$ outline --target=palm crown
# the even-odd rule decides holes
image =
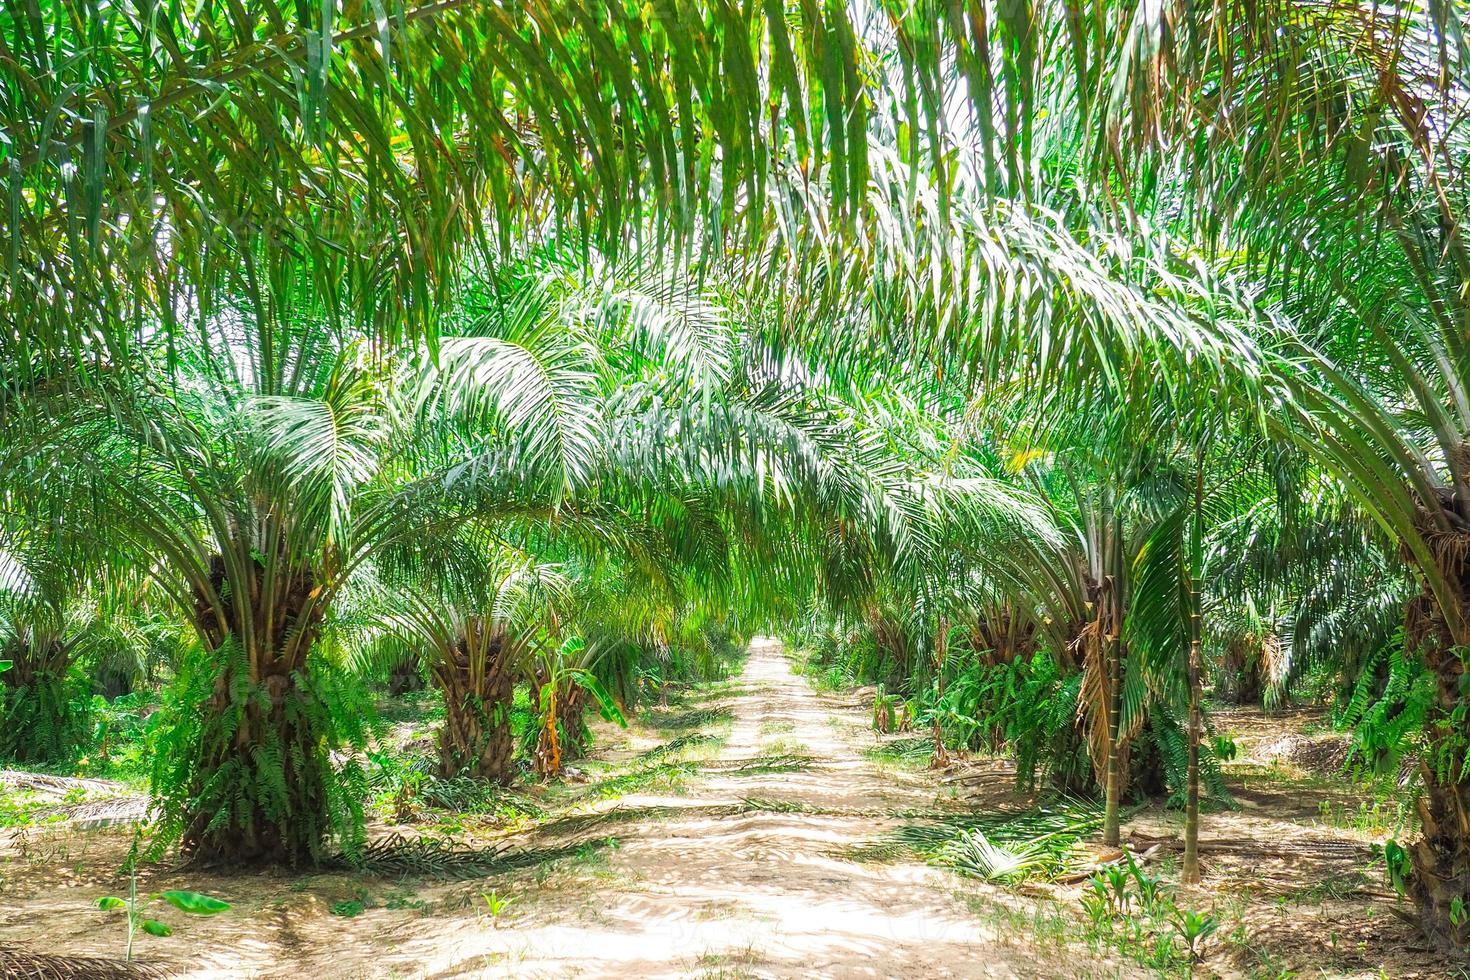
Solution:
[[[1463,646],[1470,473],[1461,127],[1467,61],[1456,3],[1386,9],[1296,2],[1196,5],[779,4],[349,3],[319,5],[31,5],[0,13],[0,169],[6,196],[0,305],[6,488],[22,521],[46,525],[48,492],[91,501],[70,523],[101,553],[147,553],[160,586],[194,626],[217,671],[195,692],[208,706],[171,775],[173,820],[191,847],[219,848],[234,824],[250,828],[237,856],[313,857],[348,804],[335,787],[312,660],[342,594],[392,560],[421,575],[434,548],[480,526],[532,558],[579,569],[588,581],[666,590],[665,610],[823,604],[844,614],[905,594],[941,682],[956,621],[1031,623],[1057,663],[1076,662],[1084,728],[1115,825],[1124,749],[1154,704],[1188,716],[1188,795],[1195,810],[1201,773],[1201,672],[1215,579],[1233,572],[1213,548],[1262,497],[1258,474],[1281,457],[1342,490],[1385,564],[1423,585],[1405,609],[1404,632],[1432,676],[1414,893],[1431,936],[1463,947],[1470,872]],[[994,421],[1029,422],[1012,474],[999,464]],[[267,746],[261,779],[227,779],[248,743]],[[454,629],[500,639],[507,620],[482,607]],[[571,646],[540,624],[537,650],[595,649],[591,631]],[[1267,583],[1311,621],[1312,591]],[[656,646],[657,629],[624,623],[626,636]],[[276,724],[284,703],[312,722]],[[301,785],[273,779],[288,757]],[[1281,506],[1283,536],[1303,516]]]

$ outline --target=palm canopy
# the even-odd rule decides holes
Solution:
[[[108,344],[208,317],[222,299],[248,294],[260,327],[289,315],[304,282],[324,310],[354,317],[388,339],[426,330],[460,281],[461,256],[565,227],[610,249],[642,236],[647,214],[658,217],[652,235],[694,241],[706,255],[731,233],[782,227],[805,241],[797,256],[854,243],[920,204],[931,220],[912,226],[948,252],[949,200],[955,192],[1048,203],[1054,176],[1110,158],[1090,147],[1091,127],[1113,134],[1132,110],[1158,101],[1150,64],[1171,63],[1176,35],[1160,25],[1197,14],[1100,7],[1086,19],[1048,5],[992,14],[935,3],[610,5],[593,13],[577,3],[347,3],[104,7],[61,0],[0,14],[7,71],[0,144],[9,208],[5,296],[16,317],[6,339],[18,350]]]
[[[93,5],[62,0],[0,13],[5,93],[0,138],[7,189],[5,292],[10,311],[46,308],[47,316],[14,323],[8,340],[22,349],[122,340],[147,320],[171,324],[208,315],[220,298],[248,291],[261,322],[284,316],[303,277],[325,307],[349,310],[389,339],[427,327],[458,280],[459,255],[554,226],[568,227],[607,246],[620,244],[651,206],[663,217],[660,234],[735,227],[742,212],[760,217],[775,174],[825,176],[839,206],[856,199],[866,181],[870,74],[858,35],[881,15],[814,3],[793,14],[776,4],[609,5],[594,12],[577,3],[440,2],[415,4],[354,0],[318,4]]]
[[[1177,705],[1188,674],[1192,798],[1198,790],[1199,657],[1209,576],[1230,571],[1207,542],[1224,539],[1283,442],[1351,492],[1386,555],[1403,550],[1426,589],[1409,603],[1403,632],[1434,675],[1416,895],[1437,936],[1464,945],[1467,868],[1463,658],[1470,497],[1463,105],[1468,62],[1459,0],[1383,8],[1321,2],[989,5],[929,2],[580,4],[572,2],[107,4],[55,0],[0,12],[0,175],[5,201],[0,304],[5,492],[41,515],[47,490],[91,502],[69,526],[119,553],[141,549],[221,664],[271,693],[322,701],[306,669],[336,599],[392,552],[484,522],[539,559],[583,563],[573,581],[659,592],[669,601],[627,630],[656,645],[682,590],[731,608],[773,601],[872,611],[876,631],[901,620],[942,671],[954,617],[1028,623],[1059,658],[1081,650],[1093,741],[1116,805],[1120,744],[1139,720],[1144,666],[1163,677],[1146,695]],[[268,814],[265,854],[305,799],[341,809],[321,785],[294,796],[274,785],[189,827],[200,840],[238,813]],[[192,802],[228,781],[235,763],[220,730],[203,734],[181,783]],[[224,683],[202,695],[230,725],[259,723],[262,703]],[[1022,429],[1013,454],[976,436],[982,408]],[[328,766],[322,741],[304,729],[271,752]]]

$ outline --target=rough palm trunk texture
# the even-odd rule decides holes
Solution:
[[[1424,787],[1417,806],[1423,835],[1408,848],[1414,871],[1408,892],[1417,904],[1425,934],[1442,948],[1463,951],[1470,949],[1470,775],[1466,749],[1470,736],[1470,697],[1465,648],[1455,644],[1437,603],[1428,594],[1412,600],[1405,614],[1405,642],[1418,645],[1435,684],[1435,696],[1426,721],[1426,751],[1420,765]],[[1442,563],[1462,596],[1470,567],[1463,549],[1447,549]],[[1461,617],[1470,619],[1470,603],[1462,604]]]
[[[192,792],[196,799],[215,800],[232,795],[241,802],[227,810],[202,803],[189,815],[181,843],[184,853],[209,864],[310,864],[327,832],[330,772],[313,721],[326,713],[310,677],[308,655],[324,616],[311,572],[300,569],[275,569],[273,591],[264,595],[265,567],[255,560],[250,583],[226,582],[225,563],[217,556],[210,567],[213,592],[226,597],[223,610],[215,609],[202,594],[196,594],[195,622],[209,650],[220,652],[225,662],[202,709],[204,716]],[[254,789],[248,794],[230,794],[228,784],[247,780]]]
[[[446,720],[439,737],[440,772],[447,778],[463,775],[502,785],[510,784],[514,776],[512,765],[513,743],[510,715],[514,684],[514,674],[509,645],[500,634],[489,638],[479,655],[482,662],[476,663],[463,639],[451,657],[442,660],[433,667],[433,675],[445,696]]]

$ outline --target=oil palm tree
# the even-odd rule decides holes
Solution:
[[[1155,429],[1157,396],[1144,391],[1137,400],[1074,402],[1058,413],[1052,395],[1039,401],[1027,394],[1001,391],[991,401],[977,400],[969,410],[974,418],[992,414],[1008,434],[1003,447],[1017,473],[1050,508],[1056,532],[1051,538],[1022,538],[995,563],[1004,573],[997,577],[1013,600],[1037,608],[1041,628],[1063,669],[1081,671],[1077,716],[1105,802],[1104,843],[1119,845],[1119,813],[1129,767],[1129,747],[1148,721],[1154,687],[1132,650],[1134,640],[1128,627],[1135,602],[1134,564],[1160,520],[1160,498],[1173,499],[1175,487],[1160,477],[1156,438],[1142,435]]]
[[[1450,121],[1462,113],[1466,52],[1459,42],[1466,11],[1458,4],[1383,9],[1347,8],[1341,17],[1310,4],[1286,3],[1255,9],[1231,4],[1192,12],[1166,5],[1157,21],[1135,20],[1135,38],[1148,38],[1121,89],[1132,96],[1109,112],[1127,138],[1132,168],[1158,182],[1163,199],[1195,205],[1190,231],[1214,247],[1230,250],[1236,272],[1254,279],[1269,320],[1258,333],[1271,372],[1273,426],[1351,490],[1419,576],[1424,592],[1404,610],[1404,633],[1435,678],[1436,699],[1427,717],[1419,815],[1424,835],[1410,850],[1415,870],[1411,886],[1426,934],[1447,948],[1470,946],[1470,921],[1456,911],[1470,903],[1470,768],[1467,764],[1465,666],[1457,651],[1466,638],[1461,538],[1465,517],[1465,298],[1460,287],[1468,266],[1462,226],[1464,136]],[[1162,30],[1176,12],[1189,31]],[[1153,125],[1127,127],[1135,112],[1152,118]],[[1196,43],[1205,36],[1231,39],[1221,46]]]
[[[447,420],[434,427],[397,403],[390,362],[313,315],[276,330],[268,355],[236,318],[223,314],[215,332],[193,345],[148,353],[173,364],[143,360],[29,403],[24,449],[44,453],[58,471],[83,477],[89,506],[77,515],[100,542],[125,540],[162,557],[157,578],[178,608],[186,610],[207,655],[190,678],[189,709],[179,720],[157,762],[154,785],[168,825],[181,834],[186,850],[208,860],[301,862],[316,857],[332,832],[352,828],[353,803],[338,788],[329,757],[351,725],[338,715],[317,678],[314,651],[339,592],[375,554],[413,535],[499,508],[537,509],[551,505],[546,488],[562,481],[567,456],[549,452],[568,406],[548,397],[559,376],[554,367],[534,378],[523,370],[499,391],[495,407],[517,419],[526,449],[513,473],[491,466],[435,469],[445,440],[466,437]],[[520,364],[535,359],[535,347],[507,340],[501,355]]]
[[[591,290],[554,268],[510,273],[509,285],[468,293],[435,361],[417,351],[381,353],[306,304],[272,332],[268,350],[258,343],[248,301],[219,314],[210,331],[193,339],[166,339],[102,373],[72,376],[12,404],[15,454],[48,460],[41,477],[13,490],[37,501],[66,492],[80,529],[102,548],[121,543],[162,556],[155,579],[195,627],[204,655],[193,659],[182,710],[156,760],[154,785],[168,828],[199,858],[240,862],[313,860],[335,833],[351,837],[358,824],[351,785],[333,771],[331,753],[350,742],[358,721],[333,705],[329,665],[316,654],[341,593],[376,559],[474,521],[515,518],[524,525],[550,524],[637,552],[628,524],[651,527],[664,555],[687,570],[719,568],[724,531],[716,507],[756,517],[740,533],[752,545],[775,540],[775,525],[758,515],[803,507],[868,512],[873,475],[828,452],[848,446],[832,420],[810,414],[801,394],[763,374],[759,356],[732,374],[718,322],[700,327],[707,305],[685,293],[678,317],[634,289]],[[476,634],[492,645],[502,639],[491,621]],[[588,673],[574,663],[567,678]]]
[[[1466,54],[1461,2],[1366,8],[1305,2],[1128,5],[971,7],[933,2],[824,5],[615,4],[592,13],[576,2],[326,3],[134,8],[59,0],[0,13],[0,150],[7,207],[0,317],[7,406],[29,389],[37,359],[73,354],[91,391],[148,438],[134,466],[175,477],[172,495],[149,502],[153,526],[213,526],[218,553],[174,531],[149,539],[184,576],[174,598],[199,605],[206,641],[300,645],[350,554],[336,550],[341,521],[289,522],[239,477],[213,478],[229,442],[337,516],[346,497],[319,488],[361,483],[349,457],[293,481],[287,433],[324,432],[289,420],[300,397],[334,405],[355,382],[324,367],[349,347],[293,343],[305,316],[392,348],[405,335],[433,337],[475,250],[483,262],[563,226],[613,250],[669,239],[734,262],[755,284],[752,301],[778,310],[760,330],[770,348],[827,351],[825,375],[855,389],[891,368],[1118,394],[1150,371],[1176,386],[1197,382],[1202,360],[1232,381],[1227,393],[1351,488],[1424,586],[1405,614],[1404,631],[1435,677],[1413,887],[1428,934],[1449,947],[1470,944],[1470,777],[1466,742],[1464,537],[1470,514],[1464,283],[1470,264],[1462,226]],[[125,374],[140,356],[193,361],[194,335],[250,355],[249,402],[212,407],[198,389],[161,391]],[[853,547],[926,527],[884,508],[919,509],[894,481],[833,480],[810,470],[829,521]],[[531,462],[586,449],[574,424],[522,445]],[[282,566],[264,538],[296,544],[314,535],[327,559]],[[159,410],[180,397],[200,406],[206,437],[166,411],[143,425],[145,393]],[[559,465],[524,484],[557,500],[585,474]],[[504,382],[525,372],[473,368],[494,346],[460,345],[448,361]],[[436,485],[383,493],[386,514],[420,507]],[[273,610],[258,624],[229,623],[258,584]],[[791,421],[808,406],[767,393],[765,421]],[[465,465],[480,504],[504,469]],[[739,468],[690,457],[680,464],[714,477]],[[1245,282],[1250,305],[1219,294],[1221,279]],[[1254,344],[1235,326],[1245,305],[1255,319]],[[790,434],[810,440],[831,430],[797,423]],[[206,377],[235,375],[231,354]],[[441,430],[440,453],[464,433]],[[338,448],[374,441],[358,431]]]
[[[106,632],[106,605],[97,582],[77,574],[79,553],[51,533],[11,519],[0,534],[0,658],[7,666],[0,674],[0,756],[25,763],[53,763],[69,761],[81,746],[88,717],[80,706],[90,695],[79,672],[80,661]]]
[[[415,560],[411,575],[394,575],[385,568],[379,573],[403,580],[385,597],[375,597],[369,606],[371,617],[400,642],[377,648],[396,662],[406,649],[415,651],[415,659],[444,698],[446,718],[438,736],[440,774],[445,778],[468,777],[505,786],[514,779],[511,712],[515,682],[527,673],[545,602],[534,601],[557,589],[556,567],[536,563],[534,558],[502,544],[498,546],[458,534],[453,562]]]

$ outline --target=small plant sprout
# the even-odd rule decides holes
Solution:
[[[1106,883],[1099,876],[1095,875],[1089,879],[1089,890],[1083,893],[1081,897],[1081,903],[1090,920],[1094,926],[1100,926],[1111,919],[1111,902]]]
[[[492,890],[488,893],[484,892],[480,893],[486,912],[498,925],[500,917],[512,905],[514,900],[509,897],[499,895],[497,891]]]
[[[1406,895],[1407,881],[1412,872],[1412,862],[1406,849],[1395,840],[1391,839],[1382,846],[1381,855],[1385,864],[1389,881],[1398,897],[1402,898]]]
[[[139,931],[162,938],[173,934],[170,926],[145,914],[148,906],[161,899],[182,912],[193,915],[213,915],[231,908],[230,904],[210,896],[195,892],[175,890],[164,891],[140,897],[137,892],[136,868],[129,868],[129,894],[127,900],[114,896],[106,896],[97,900],[96,907],[104,911],[125,911],[127,934],[125,960],[131,963],[135,935]]]
[[[417,818],[418,800],[429,780],[429,773],[413,768],[402,760],[387,753],[369,752],[369,757],[377,769],[377,779],[383,788],[385,797],[392,807],[394,822],[402,824],[412,823]]]
[[[1130,902],[1128,887],[1132,877],[1127,867],[1116,864],[1112,864],[1103,869],[1103,877],[1110,890],[1109,900],[1118,914],[1126,911]]]
[[[1197,962],[1202,959],[1203,948],[1206,939],[1219,928],[1219,920],[1210,914],[1181,909],[1176,911],[1171,921],[1178,933],[1185,942],[1191,959]]]
[[[1153,910],[1166,893],[1166,888],[1161,879],[1147,874],[1129,853],[1126,858],[1127,862],[1126,866],[1136,886],[1139,904],[1146,910]]]

